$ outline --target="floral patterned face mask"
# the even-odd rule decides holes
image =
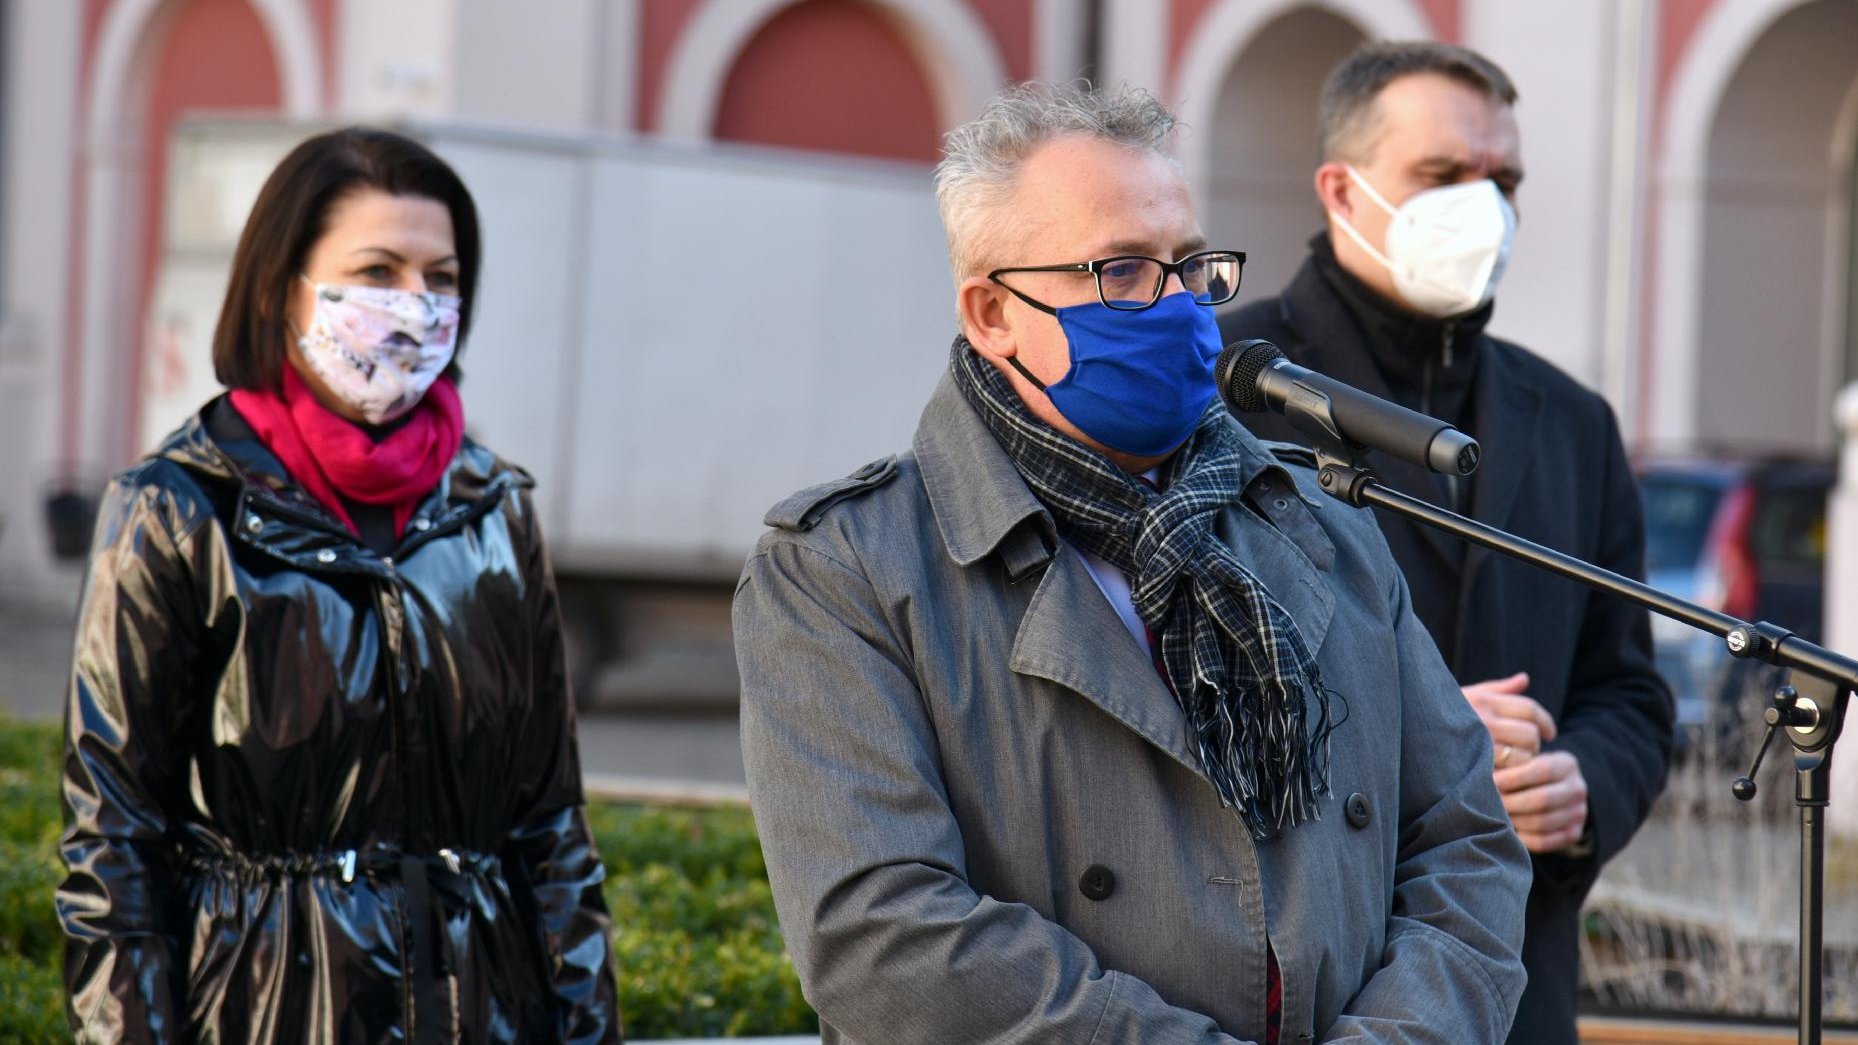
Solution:
[[[454,355],[462,299],[456,296],[380,287],[312,283],[315,307],[309,327],[297,340],[304,359],[328,390],[374,425],[390,422],[411,410],[450,363]]]

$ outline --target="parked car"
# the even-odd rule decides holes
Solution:
[[[1742,461],[1658,457],[1640,462],[1637,468],[1646,519],[1648,581],[1652,586],[1747,621],[1769,621],[1817,643],[1823,630],[1827,499],[1836,477],[1836,464],[1824,460],[1776,459]],[[1652,615],[1656,663],[1676,695],[1679,752],[1690,754],[1707,745],[1727,762],[1748,756],[1759,739],[1760,714],[1782,676],[1768,665],[1731,658],[1721,640],[1656,614]]]

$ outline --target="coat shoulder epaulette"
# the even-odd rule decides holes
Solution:
[[[1263,446],[1278,460],[1286,464],[1295,465],[1315,470],[1319,467],[1314,450],[1306,446],[1294,443],[1274,441],[1264,441]]]
[[[894,454],[871,462],[843,478],[809,487],[789,496],[770,509],[764,518],[765,525],[796,532],[805,532],[812,529],[829,509],[843,501],[864,495],[890,482],[898,473],[898,456]]]

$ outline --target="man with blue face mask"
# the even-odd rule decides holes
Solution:
[[[1321,109],[1323,161],[1314,179],[1329,229],[1311,242],[1311,256],[1280,296],[1248,304],[1221,319],[1225,339],[1269,338],[1302,365],[1452,423],[1481,441],[1482,467],[1470,481],[1447,480],[1393,460],[1369,460],[1386,484],[1624,574],[1642,577],[1644,536],[1638,498],[1612,411],[1602,399],[1527,350],[1484,333],[1518,222],[1513,200],[1523,175],[1513,86],[1501,70],[1474,52],[1429,41],[1369,44],[1338,65],[1325,85]],[[1378,520],[1411,588],[1414,606],[1487,728],[1496,784],[1536,870],[1523,949],[1529,979],[1510,1043],[1574,1045],[1580,903],[1604,862],[1626,845],[1662,788],[1671,745],[1672,699],[1653,668],[1646,612],[1407,521],[1383,514]],[[1244,418],[1260,435],[1301,440],[1281,416]]]
[[[1205,241],[1181,171],[1165,150],[1174,117],[1144,93],[1028,84],[1010,90],[949,137],[935,180],[954,267],[959,335],[909,451],[782,501],[744,571],[735,602],[744,758],[784,935],[827,1042],[1498,1042],[1522,987],[1518,947],[1528,867],[1491,780],[1491,745],[1411,610],[1403,581],[1366,514],[1320,498],[1306,452],[1259,443],[1214,396],[1215,308],[1237,294],[1244,256]]]

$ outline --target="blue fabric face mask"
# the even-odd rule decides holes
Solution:
[[[1070,367],[1064,377],[1048,386],[1028,372],[1015,356],[1008,362],[1049,397],[1063,416],[1089,437],[1114,450],[1137,457],[1161,456],[1175,449],[1188,438],[1216,392],[1212,369],[1221,349],[1213,309],[1196,303],[1191,293],[1179,292],[1162,297],[1146,310],[1134,311],[1112,309],[1100,301],[1054,309],[1023,299],[1057,317],[1070,347]]]

